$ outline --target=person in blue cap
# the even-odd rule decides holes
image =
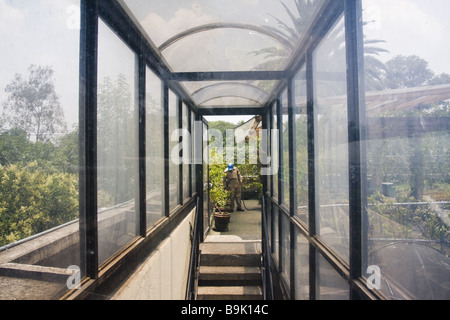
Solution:
[[[237,207],[237,211],[244,211],[242,204],[242,184],[243,180],[238,168],[232,163],[229,163],[227,169],[225,169],[226,175],[224,178],[224,186],[227,191],[230,191],[229,204],[231,208],[232,213],[234,209],[234,203],[236,200]]]

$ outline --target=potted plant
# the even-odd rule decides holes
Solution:
[[[228,226],[231,218],[230,207],[227,207],[229,198],[229,191],[226,191],[223,185],[224,171],[223,166],[216,164],[210,166],[210,172],[209,179],[210,177],[211,188],[209,192],[210,199],[212,204],[215,209],[214,218],[215,226],[214,231],[228,231]]]

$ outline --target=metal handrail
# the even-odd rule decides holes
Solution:
[[[262,216],[261,220],[262,224],[262,276],[263,292],[263,296],[264,300],[274,300],[273,283],[271,268],[271,260],[270,253],[269,238],[267,224],[267,215],[264,194],[262,197]]]
[[[197,204],[195,212],[194,225],[191,244],[190,261],[188,275],[185,300],[194,300],[196,291],[195,287],[196,277],[199,261],[199,248],[200,236],[198,224],[198,217],[199,203],[200,199],[198,196],[197,200]]]

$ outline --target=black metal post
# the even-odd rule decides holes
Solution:
[[[365,154],[364,150],[365,134],[365,102],[364,79],[364,57],[362,21],[362,9],[361,0],[345,0],[345,18],[347,61],[347,88],[348,110],[348,129],[349,177],[349,221],[350,239],[349,243],[350,247],[350,280],[360,279],[362,273],[362,221],[364,206],[363,207],[365,193],[363,189],[365,185]],[[351,289],[351,298],[357,297]]]
[[[139,129],[138,137],[139,141],[139,175],[138,179],[139,183],[138,187],[139,189],[139,221],[139,235],[145,238],[147,225],[146,210],[146,69],[145,58],[143,54],[138,55],[138,95],[139,117],[138,125]]]
[[[170,162],[169,138],[170,140],[169,133],[169,90],[166,82],[164,82],[162,90],[163,112],[163,134],[164,144],[163,148],[164,166],[164,171],[163,200],[163,211],[165,216],[169,218],[170,212],[170,202],[169,204],[170,196],[170,183],[169,172]]]
[[[297,149],[296,144],[295,105],[295,90],[293,78],[289,78],[287,87],[288,101],[288,112],[289,142],[289,179],[290,201],[289,207],[291,219],[296,215],[298,205],[297,202],[297,164],[296,159],[297,155],[296,150]],[[296,248],[295,229],[294,225],[290,219],[290,296],[291,300],[295,300],[295,252]]]
[[[279,165],[278,172],[278,181],[276,182],[278,185],[278,223],[277,221],[278,229],[278,242],[279,246],[278,255],[279,267],[282,271],[284,262],[282,253],[283,245],[282,239],[283,231],[281,214],[280,209],[283,202],[284,186],[283,182],[284,178],[283,147],[283,121],[282,123],[283,108],[282,103],[280,95],[276,101],[277,125],[278,133],[278,161]]]
[[[183,163],[181,162],[178,167],[179,167],[178,188],[178,204],[182,205],[183,203],[183,168]],[[183,105],[182,101],[178,96],[177,98],[177,113],[178,125],[178,129],[182,129],[183,125],[182,112]],[[178,157],[182,157],[180,158],[183,159],[183,153],[184,151],[181,147],[181,151],[179,148],[178,153]],[[182,141],[183,137],[179,137],[179,146]],[[173,133],[169,133],[170,135]]]
[[[83,276],[95,279],[98,277],[98,241],[97,218],[97,70],[98,48],[98,13],[96,0],[81,0],[81,20],[80,43],[80,82],[79,131],[79,142],[80,164],[79,180],[80,234],[80,268]]]
[[[316,232],[316,199],[315,166],[315,129],[314,106],[314,94],[313,71],[312,53],[308,51],[306,59],[307,103],[307,112],[308,160],[308,215],[309,235],[311,238],[315,236]],[[309,259],[309,276],[310,300],[315,300],[316,296],[316,251],[310,242]]]

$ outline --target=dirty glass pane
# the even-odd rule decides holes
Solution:
[[[189,174],[189,165],[191,161],[190,146],[191,146],[190,135],[188,124],[188,114],[190,111],[187,106],[187,105],[183,103],[182,108],[182,127],[186,134],[183,135],[183,140],[182,144],[183,152],[182,156],[183,158],[183,177],[182,181],[183,191],[183,201],[189,197],[190,197],[189,188],[190,177]]]
[[[296,240],[295,257],[295,300],[309,300],[309,242],[303,235],[303,234],[296,229],[294,236]]]
[[[279,238],[279,209],[277,205],[273,204],[272,207],[272,213],[270,229],[268,230],[271,230],[271,236],[272,254],[273,258],[278,265],[279,263],[279,256],[280,252],[279,243],[280,245]]]
[[[164,143],[163,126],[162,89],[162,82],[148,67],[146,70],[146,176],[147,228],[153,226],[164,215],[163,204],[164,161],[163,148]]]
[[[76,0],[58,1],[0,1],[0,200],[0,300],[41,300],[56,299],[68,289],[66,281],[73,272],[63,275],[70,266],[80,269],[79,222],[79,191],[78,178],[79,162],[78,127],[79,83],[80,1]],[[72,285],[78,285],[74,276]]]
[[[326,260],[321,254],[317,252],[316,255],[316,275],[317,273],[316,282],[316,300],[349,300],[349,287],[347,281],[339,275],[336,271]]]
[[[272,132],[271,138],[272,164],[277,164],[277,166],[273,168],[273,172],[272,176],[273,186],[272,195],[278,202],[278,173],[279,165],[278,167],[279,161],[279,141],[280,133],[278,127],[278,116],[277,105],[275,102],[272,107],[273,111],[273,128],[276,132]]]
[[[274,81],[198,81],[194,82],[182,82],[182,84],[191,95],[193,99],[200,107],[205,106],[222,106],[245,105],[255,105],[259,106],[266,103],[276,82]]]
[[[449,217],[450,201],[450,63],[448,59],[450,52],[448,37],[450,26],[447,13],[450,9],[449,1],[436,0],[432,2],[423,0],[392,2],[364,0],[363,7],[365,48],[367,136],[367,211],[365,233],[367,244],[364,250],[363,274],[368,277],[368,285],[380,290],[389,299],[427,299],[450,300],[450,221]],[[393,18],[391,12],[409,12],[407,14]]]
[[[288,105],[288,100],[287,89],[285,89],[281,96],[282,118],[282,133],[283,153],[282,158],[283,168],[282,193],[283,191],[282,198],[282,204],[289,209],[290,205],[290,201],[289,176],[290,172],[289,167],[290,166],[289,161],[289,153],[290,155],[289,146],[289,126],[288,119],[289,121],[288,110],[289,106]]]
[[[178,119],[179,116],[178,111],[178,97],[169,89],[169,156],[169,211],[173,210],[179,203],[178,194],[179,196],[179,160],[180,162],[179,153],[179,139],[178,128],[179,130]]]
[[[138,223],[136,216],[139,212],[137,199],[138,191],[138,110],[136,102],[136,90],[135,75],[136,55],[103,22],[99,20],[98,105],[97,144],[98,176],[98,234],[99,264],[103,263],[136,236]],[[116,61],[121,61],[120,65]]]
[[[300,220],[307,224],[309,211],[308,208],[308,150],[307,123],[306,104],[307,100],[306,91],[306,69],[304,66],[297,74],[294,80],[294,105],[295,123],[296,155],[296,177],[297,183],[296,187],[297,197],[297,210],[294,214],[298,216]]]
[[[291,0],[282,2],[269,0],[251,1],[191,0],[183,1],[181,7],[179,1],[175,0],[164,1],[130,0],[125,0],[124,3],[155,45],[160,49],[174,71],[205,71],[250,70],[254,68],[258,70],[278,70],[286,64],[294,50],[295,43],[298,43],[310,25],[315,14],[322,4],[322,0],[309,1],[305,2]]]
[[[344,18],[341,18],[314,52],[313,59],[313,70],[315,101],[314,111],[315,131],[315,160],[316,198],[316,231],[346,262],[349,256],[348,229],[349,225],[348,202],[349,198],[348,175],[348,136],[346,92],[346,63],[344,25]]]
[[[281,217],[282,235],[282,239],[281,237],[282,245],[281,251],[282,257],[282,267],[280,275],[284,280],[289,289],[292,284],[290,282],[290,255],[291,251],[290,240],[290,225],[289,218],[285,214],[281,214],[280,219]]]
[[[191,158],[190,156],[191,162],[191,180],[192,192],[193,194],[197,192],[197,179],[195,157],[195,147],[196,149],[195,140],[195,122],[196,116],[194,112],[190,110],[191,114]]]

